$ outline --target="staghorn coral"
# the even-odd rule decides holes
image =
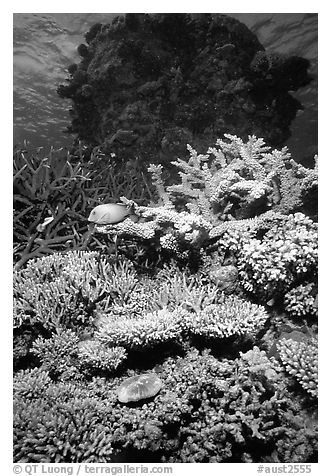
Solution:
[[[86,188],[91,174],[85,165],[80,161],[72,162],[69,152],[57,151],[52,148],[47,157],[41,157],[39,148],[36,153],[26,150],[17,149],[14,153],[13,181],[14,195],[14,257],[17,262],[15,267],[19,269],[29,259],[51,253],[55,250],[64,250],[67,242],[73,242],[82,231],[82,216],[86,202]],[[47,217],[54,217],[53,222],[44,229],[37,226]]]
[[[317,287],[315,283],[310,283],[306,284],[302,284],[295,287],[286,293],[284,299],[285,309],[291,316],[300,317],[306,316],[308,315],[313,316],[317,316]]]
[[[68,247],[86,249],[88,243],[94,248],[100,248],[100,244],[91,233],[87,233],[85,216],[88,209],[99,203],[111,200],[116,201],[124,194],[135,199],[140,203],[148,202],[152,197],[145,168],[135,159],[125,164],[116,162],[110,157],[97,150],[87,152],[87,148],[79,144],[75,151],[55,150],[51,148],[48,154],[40,148],[36,151],[28,149],[18,149],[14,151],[13,181],[14,197],[14,254],[15,268],[20,269],[29,259],[43,256],[59,251],[65,251]],[[46,220],[52,220],[46,227],[42,223]]]
[[[287,372],[296,379],[305,390],[313,397],[317,397],[318,392],[317,388],[318,382],[318,356],[317,358],[318,348],[317,339],[314,338],[307,342],[300,342],[289,339],[281,339],[277,344],[277,348],[282,362]]]
[[[109,381],[95,377],[91,382],[54,383],[46,379],[43,394],[26,392],[23,400],[19,391],[14,394],[14,462],[116,462],[127,461],[129,454],[133,454],[136,462],[223,462],[258,461],[307,462],[312,460],[316,451],[316,427],[307,432],[306,419],[299,404],[288,390],[278,364],[268,359],[264,352],[255,347],[234,360],[219,361],[207,352],[200,354],[194,349],[183,358],[169,358],[158,368],[158,376],[163,382],[163,387],[154,399],[139,406],[123,406],[117,402],[117,389],[123,378],[115,378]]]

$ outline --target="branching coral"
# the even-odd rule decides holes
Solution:
[[[51,383],[51,379],[49,376],[48,371],[38,368],[32,368],[34,369],[22,370],[17,372],[14,377],[13,386],[13,390],[16,398],[27,399],[42,397],[44,393],[45,388]]]
[[[59,378],[63,380],[71,380],[78,377],[78,363],[77,359],[79,338],[74,332],[70,330],[58,330],[51,338],[47,339],[39,337],[34,343],[32,347],[32,353],[38,357],[42,364],[41,369],[45,370],[53,378]]]
[[[92,241],[94,248],[100,244],[90,234],[86,233],[86,214],[88,209],[99,203],[109,200],[117,200],[123,194],[135,199],[140,203],[152,198],[149,191],[147,174],[137,160],[133,160],[126,164],[110,163],[109,158],[97,150],[89,154],[89,160],[85,159],[86,150],[80,145],[74,156],[68,151],[50,149],[48,156],[43,157],[39,148],[36,152],[28,150],[17,149],[14,154],[14,258],[16,262],[16,269],[20,268],[30,259],[65,250],[69,247],[74,248],[86,248],[88,241]],[[50,220],[48,226],[43,224]]]
[[[78,345],[78,356],[80,367],[93,371],[100,371],[114,372],[126,360],[127,356],[126,350],[122,347],[108,347],[104,345],[99,341],[95,340],[86,340],[80,342]]]
[[[317,214],[317,191],[318,169],[318,159],[316,155],[314,168],[310,169],[296,162],[288,156],[285,162],[285,167],[283,167],[278,171],[278,176],[280,200],[274,208],[277,211],[286,214],[290,212],[301,211],[304,204],[315,214]]]
[[[262,240],[256,238],[248,240],[239,247],[238,266],[242,282],[245,289],[261,297],[265,296],[269,298],[277,294],[283,294],[297,282],[306,279],[314,279],[317,274],[317,225],[300,212],[287,217],[286,221],[271,228],[265,235]]]
[[[287,219],[287,216],[280,213],[270,210],[254,217],[246,219],[225,221],[214,227],[210,233],[210,238],[222,237],[219,244],[226,243],[227,240],[232,238],[229,235],[233,234],[238,236],[237,242],[240,235],[245,234],[247,238],[256,236],[256,233],[260,231],[266,231],[278,224],[280,224]]]
[[[211,224],[198,215],[185,212],[178,213],[173,207],[160,206],[162,207],[139,207],[134,203],[136,213],[142,220],[136,224],[129,218],[118,224],[114,225],[97,226],[97,232],[113,235],[117,235],[136,239],[140,241],[148,241],[152,247],[156,245],[166,250],[172,251],[174,255],[182,253],[181,251],[191,247],[198,248],[209,238],[208,234],[211,228]],[[130,203],[126,199],[122,197],[123,203]]]
[[[14,240],[16,264],[18,269],[29,259],[51,253],[55,250],[65,249],[65,244],[75,240],[81,230],[82,216],[86,202],[86,182],[90,180],[90,173],[80,161],[75,164],[70,163],[69,153],[66,155],[62,152],[51,149],[48,157],[41,158],[39,153],[34,155],[25,150],[16,150],[14,156]],[[48,215],[55,219],[44,229],[38,227]]]
[[[294,377],[307,392],[314,397],[317,397],[318,389],[317,391],[318,379],[318,348],[317,339],[313,338],[310,342],[298,342],[291,339],[282,339],[277,343],[277,347],[282,362],[287,372]]]
[[[285,310],[292,316],[298,317],[307,316],[317,316],[317,288],[315,283],[309,283],[297,286],[285,294],[284,300],[285,306]]]
[[[105,403],[100,404],[99,399],[91,397],[88,393],[68,384],[64,385],[45,384],[43,398],[26,400],[14,398],[14,423],[15,427],[14,444],[15,460],[23,462],[76,462],[80,461],[97,462],[107,462],[112,454],[111,435],[107,430],[104,414],[107,407]]]
[[[217,286],[209,282],[204,282],[201,276],[197,275],[188,275],[187,273],[179,271],[175,266],[166,266],[155,276],[156,286],[151,283],[149,296],[150,302],[154,305],[156,309],[166,307],[173,310],[180,306],[191,311],[198,312],[206,306],[218,302],[219,290]]]
[[[73,251],[62,254],[58,253],[42,258],[30,260],[25,268],[14,273],[14,325],[19,326],[23,323],[35,324],[37,322],[41,323],[45,328],[55,329],[63,325],[72,326],[78,323],[92,323],[94,310],[106,311],[113,302],[122,305],[127,300],[136,283],[135,272],[124,262],[118,265],[112,266],[96,252]]]
[[[186,207],[192,212],[199,213],[215,225],[219,219],[224,220],[230,217],[245,218],[250,217],[250,207],[254,208],[255,203],[259,204],[262,198],[266,200],[272,191],[271,180],[274,175],[272,171],[268,171],[261,165],[257,159],[268,148],[264,146],[264,141],[253,136],[246,145],[237,136],[225,135],[231,142],[232,148],[227,146],[228,144],[220,140],[216,141],[219,148],[209,148],[206,155],[198,155],[195,150],[188,146],[190,157],[187,162],[179,159],[172,163],[180,170],[181,184],[167,187],[167,191],[175,198],[176,196],[185,197],[187,201]]]
[[[191,156],[186,160],[178,159],[172,163],[178,168],[181,183],[165,187],[162,181],[160,165],[150,167],[160,202],[169,207],[169,202],[177,205],[179,200],[184,201],[184,207],[192,213],[200,215],[215,226],[219,225],[219,220],[246,219],[266,211],[272,206],[275,212],[286,214],[292,211],[296,211],[302,203],[303,197],[316,184],[316,170],[307,169],[292,160],[286,148],[279,150],[273,150],[265,144],[264,140],[251,136],[246,143],[236,136],[225,134],[225,140],[218,139],[215,147],[210,147],[205,155],[199,154],[191,147],[187,146]],[[289,190],[291,190],[293,204],[289,203]],[[295,201],[293,189],[294,185],[297,189]],[[289,188],[289,180],[293,181]]]
[[[233,361],[224,359],[221,363],[207,352],[200,355],[197,351],[191,351],[183,358],[169,358],[159,367],[158,376],[163,382],[163,388],[153,400],[139,406],[123,406],[117,400],[116,391],[123,378],[114,378],[111,382],[94,378],[92,382],[54,383],[45,377],[43,395],[23,390],[25,398],[21,399],[22,385],[14,395],[14,460],[18,462],[124,462],[130,452],[135,455],[135,461],[184,462],[221,462],[246,461],[257,462],[267,458],[293,463],[310,461],[316,450],[316,431],[306,432],[305,417],[287,390],[278,364],[266,358],[266,354],[256,347]],[[25,376],[25,386],[30,384]],[[300,442],[300,451],[295,451]]]
[[[30,260],[26,268],[14,273],[14,325],[19,326],[23,323],[32,323],[39,322],[47,328],[59,328],[61,324],[73,322],[78,319],[83,322],[89,319],[89,305],[93,307],[94,303],[102,296],[105,290],[105,285],[98,275],[99,266],[96,259],[98,253],[92,252],[69,252],[65,254],[56,254],[42,258]]]
[[[218,139],[215,148],[209,148],[206,155],[198,154],[192,147],[188,146],[190,156],[187,161],[178,159],[172,163],[177,167],[181,182],[174,185],[166,185],[162,177],[162,165],[151,165],[149,169],[158,197],[158,202],[151,207],[138,206],[134,201],[121,197],[123,202],[133,207],[140,219],[138,223],[133,223],[129,218],[116,225],[97,226],[97,231],[111,235],[117,235],[143,241],[179,256],[186,250],[194,248],[198,250],[207,245],[210,240],[221,236],[228,231],[247,231],[251,233],[267,230],[285,221],[288,213],[300,209],[305,197],[316,184],[316,171],[305,168],[292,160],[286,148],[279,150],[271,150],[263,140],[251,135],[246,143],[236,136],[225,134],[225,140]],[[289,194],[288,189],[294,192]]]

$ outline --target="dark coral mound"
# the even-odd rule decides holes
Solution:
[[[72,122],[68,130],[90,146],[102,146],[104,151],[113,151],[122,158],[139,156],[143,160],[148,160],[168,162],[184,152],[187,142],[199,149],[207,146],[225,133],[237,134],[245,139],[249,133],[264,138],[269,145],[276,147],[283,145],[290,135],[289,127],[301,104],[288,93],[310,82],[307,72],[309,61],[299,57],[285,57],[267,53],[254,34],[243,24],[229,16],[217,14],[127,14],[115,18],[112,25],[95,24],[85,36],[87,44],[78,46],[81,62],[68,68],[69,76],[66,85],[59,86],[58,92],[60,96],[72,99]]]

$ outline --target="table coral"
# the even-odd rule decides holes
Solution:
[[[20,326],[24,323],[33,325],[39,323],[46,328],[53,329],[66,325],[73,326],[78,323],[92,323],[94,309],[106,311],[113,300],[121,304],[126,300],[136,284],[136,278],[133,271],[128,270],[124,262],[117,266],[112,266],[96,252],[71,251],[63,254],[56,254],[41,258],[30,260],[25,268],[14,272],[14,326]]]
[[[267,313],[263,307],[243,300],[234,295],[228,296],[224,295],[216,304],[212,304],[195,314],[190,315],[183,322],[183,326],[187,325],[192,334],[202,336],[208,339],[216,338],[218,339],[228,337],[234,335],[252,335],[258,331],[265,323],[268,317]]]
[[[208,339],[222,339],[234,335],[252,335],[260,329],[267,319],[268,315],[263,307],[251,303],[235,296],[221,295],[215,299],[215,305],[201,302],[197,305],[187,300],[182,303],[184,307],[178,307],[171,311],[165,308],[145,315],[138,318],[118,318],[112,314],[99,316],[96,338],[110,346],[122,346],[128,349],[145,350],[159,344],[172,341],[180,343],[189,336],[195,335],[202,336]]]
[[[165,309],[149,313],[142,317],[138,318],[125,318],[119,319],[115,316],[109,315],[100,316],[96,336],[101,342],[111,346],[121,346],[128,349],[144,350],[153,347],[158,344],[173,341],[180,341],[182,329],[180,323],[186,311],[179,309],[172,312]]]

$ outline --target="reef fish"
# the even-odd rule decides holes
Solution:
[[[119,223],[123,221],[129,216],[134,222],[138,221],[138,216],[134,214],[134,212],[124,204],[103,204],[95,207],[91,212],[88,218],[88,221],[100,225],[115,224]]]

